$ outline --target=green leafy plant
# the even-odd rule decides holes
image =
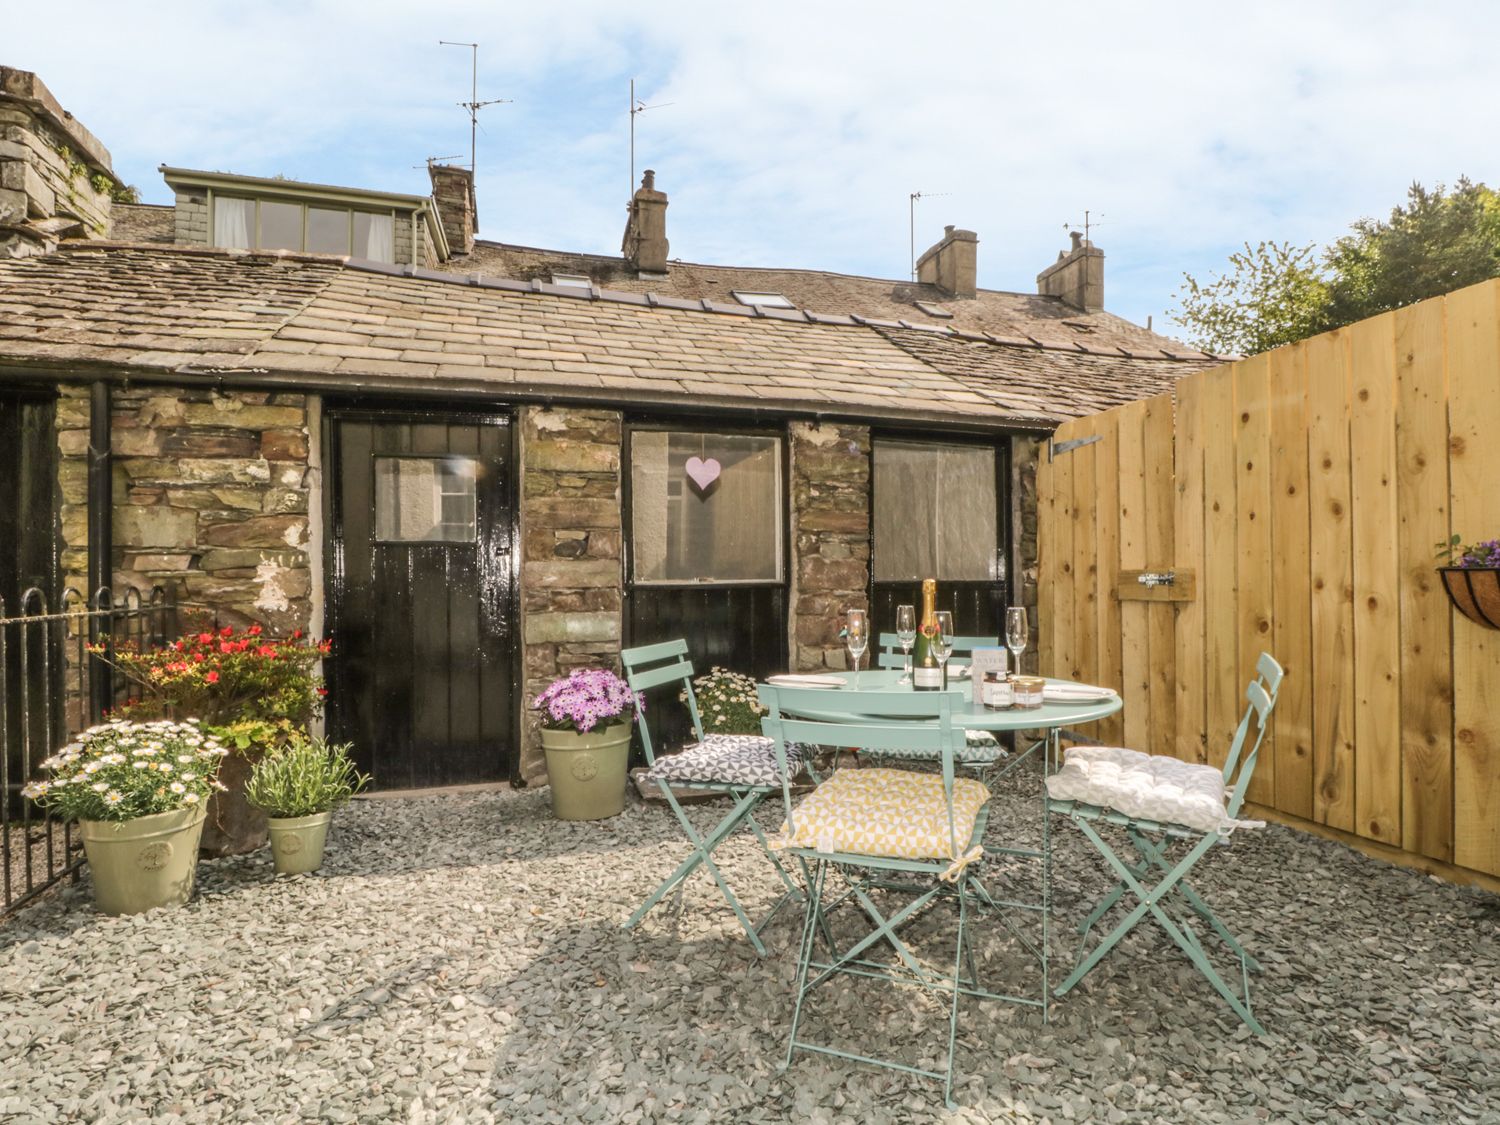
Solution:
[[[714,666],[709,673],[692,681],[704,732],[719,734],[761,734],[761,717],[767,711],[757,700],[755,680],[748,676]],[[685,691],[678,696],[684,702],[687,697]]]
[[[31,783],[22,788],[22,794],[65,819],[120,821],[196,806],[206,801],[212,791],[223,789],[216,776],[226,749],[194,721],[137,723],[116,720],[87,729],[41,764],[52,778]]]
[[[369,783],[369,776],[360,774],[349,756],[350,744],[332,744],[323,739],[298,735],[256,763],[246,784],[246,799],[275,818],[296,818],[329,811],[345,803]]]
[[[1436,543],[1436,556],[1445,565],[1466,568],[1500,568],[1500,540],[1479,541],[1464,546],[1460,534],[1454,534],[1449,539]]]
[[[292,721],[285,719],[272,720],[254,719],[246,719],[206,729],[227,748],[243,755],[251,756],[278,748],[290,740],[298,732]]]
[[[129,718],[193,717],[214,728],[251,719],[273,723],[284,721],[302,728],[320,711],[325,688],[312,669],[329,652],[330,642],[312,643],[298,630],[285,639],[267,636],[259,624],[244,629],[200,627],[162,649],[143,650],[132,644],[120,644],[112,650],[101,644],[88,647],[142,688],[142,698],[127,705],[126,714]]]

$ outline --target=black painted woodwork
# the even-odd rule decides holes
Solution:
[[[519,642],[515,563],[514,453],[511,420],[502,416],[396,414],[332,409],[327,415],[327,623],[334,647],[328,666],[328,724],[331,738],[355,743],[354,758],[382,790],[513,780],[517,773],[516,653]],[[478,457],[476,541],[377,543],[374,534],[374,460],[384,455]]]

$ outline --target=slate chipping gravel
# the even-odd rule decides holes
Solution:
[[[779,918],[767,933],[774,955],[758,961],[704,874],[690,883],[681,915],[662,908],[633,934],[617,925],[685,850],[666,809],[634,803],[620,819],[584,825],[553,821],[544,790],[361,801],[340,814],[322,875],[273,879],[267,854],[201,864],[199,896],[183,910],[115,920],[93,913],[86,884],[63,888],[0,929],[0,1120],[17,1124],[65,1121],[593,1122],[1342,1121],[1500,1122],[1500,897],[1449,886],[1278,827],[1239,834],[1197,880],[1267,967],[1254,983],[1269,1040],[1249,1036],[1166,939],[1142,929],[1056,1009],[1052,1024],[1010,1005],[967,1002],[961,1011],[958,1112],[944,1112],[937,1084],[805,1055],[780,1075],[790,1001],[794,921]],[[941,1045],[941,1015],[925,997],[872,984],[856,996],[841,988],[818,1007],[807,1031],[846,1035],[854,1047],[895,1040],[930,1059]],[[1057,917],[1074,919],[1105,877],[1075,831],[1059,831]],[[719,853],[753,910],[773,901],[772,877],[747,837]],[[1015,951],[987,927],[982,971],[1002,979]],[[915,924],[913,939],[941,930],[950,917],[937,910]],[[1035,813],[1006,796],[999,822]],[[691,815],[705,829],[720,811],[698,807]]]

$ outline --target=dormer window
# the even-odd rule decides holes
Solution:
[[[939,305],[929,302],[919,300],[914,302],[915,307],[929,316],[938,319],[952,319],[954,314],[949,310]]]
[[[732,295],[742,304],[747,306],[791,309],[795,307],[789,299],[780,293],[772,292],[760,292],[732,290]]]
[[[552,284],[562,286],[573,287],[586,290],[592,287],[591,277],[585,275],[552,273],[551,278]]]
[[[228,248],[303,251],[343,255],[387,263],[394,263],[394,214],[279,200],[214,195],[212,207],[213,245]]]

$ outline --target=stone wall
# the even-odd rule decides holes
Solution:
[[[24,256],[51,252],[63,238],[102,238],[107,233],[114,180],[108,151],[58,104],[44,84],[32,73],[0,66],[0,256]]]
[[[309,627],[312,602],[309,532],[308,402],[304,395],[279,393],[142,387],[113,391],[112,425],[113,483],[113,585],[118,594],[131,587],[145,591],[154,585],[173,586],[183,607],[204,607],[227,625],[259,621],[280,632]],[[87,462],[89,402],[85,388],[64,387],[57,409],[65,584],[84,590],[87,584]]]
[[[526,407],[521,412],[522,518],[521,591],[524,656],[523,696],[525,704],[554,678],[579,666],[617,666],[622,634],[623,577],[621,565],[621,415],[615,411]],[[544,783],[546,775],[534,714],[528,710],[524,718],[521,773],[528,783]]]
[[[175,195],[174,220],[175,243],[206,246],[212,244],[212,232],[210,226],[209,206],[206,191],[178,191]]]
[[[868,608],[870,500],[870,434],[869,427],[795,422],[790,425],[792,528],[792,576],[790,628],[794,668],[806,671],[846,667],[847,654],[837,635],[841,613],[852,608]]]

